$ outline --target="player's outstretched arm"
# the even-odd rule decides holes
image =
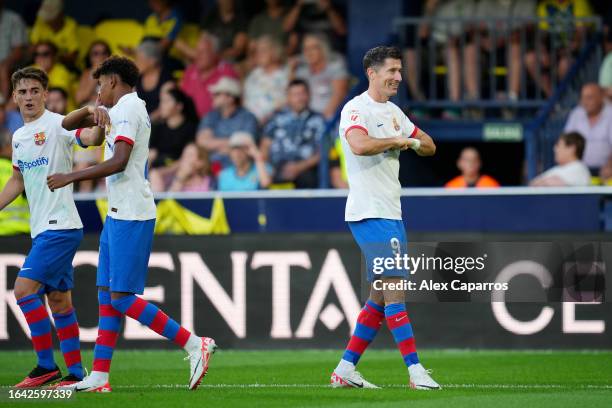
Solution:
[[[418,148],[411,146],[419,156],[430,156],[434,155],[436,151],[436,147],[434,142],[432,138],[426,133],[420,129],[418,129],[416,135],[414,135],[412,139],[419,140],[420,144],[419,144]]]
[[[50,190],[52,191],[78,181],[96,179],[106,177],[124,171],[128,163],[133,146],[123,141],[117,141],[114,146],[113,157],[99,164],[87,168],[83,170],[70,173],[58,173],[47,177],[47,183]]]
[[[12,175],[7,182],[4,188],[0,193],[0,210],[4,209],[8,205],[18,197],[24,190],[24,182],[23,178],[21,174],[18,170],[14,170]]]
[[[353,128],[346,134],[346,138],[353,153],[360,156],[369,156],[376,155],[391,149],[405,150],[411,147],[411,143],[407,137],[375,138],[371,137],[360,128]]]
[[[97,126],[104,128],[108,124],[110,124],[110,118],[108,112],[104,107],[100,106],[96,102],[96,106],[87,106],[74,111],[65,116],[62,122],[62,127],[67,130],[73,130],[81,128],[87,128]]]

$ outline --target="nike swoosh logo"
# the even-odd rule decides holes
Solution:
[[[345,379],[345,381],[349,384],[354,386],[355,387],[359,388],[363,388],[363,383],[356,383],[348,379]]]
[[[196,365],[194,369],[193,374],[190,379],[190,383],[189,383],[191,386],[191,383],[193,380],[195,373],[196,373],[199,366],[202,361],[202,359],[199,359],[197,364]]]
[[[403,316],[399,318],[396,318],[395,321],[398,322],[407,317],[406,315]]]
[[[415,384],[415,386],[422,387],[430,389],[439,389],[440,387],[424,385],[425,384]]]
[[[30,270],[33,268],[21,268],[21,271]]]
[[[382,124],[377,124],[377,127],[380,127],[384,125],[385,124],[380,123]]]

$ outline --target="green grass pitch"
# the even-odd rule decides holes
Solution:
[[[113,361],[111,383],[114,389],[111,394],[78,394],[75,399],[61,404],[68,407],[123,407],[249,407],[363,407],[374,408],[397,407],[442,407],[447,408],[474,407],[555,407],[612,407],[612,351],[517,351],[482,351],[424,350],[419,353],[424,366],[433,369],[433,377],[445,388],[440,391],[415,391],[407,388],[407,371],[397,350],[368,350],[358,367],[366,379],[384,388],[379,390],[347,389],[332,389],[328,387],[329,377],[340,355],[340,351],[317,350],[267,351],[241,351],[219,350],[213,357],[209,373],[198,390],[194,392],[187,391],[188,365],[180,351],[137,351],[117,350]],[[0,380],[3,396],[0,406],[5,406],[8,386],[15,383],[32,368],[34,358],[31,352],[5,352],[0,352]],[[84,364],[91,368],[92,352],[85,352]],[[31,403],[15,403],[11,406],[29,406]],[[55,407],[59,404],[45,401]]]

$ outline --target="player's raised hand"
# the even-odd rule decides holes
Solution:
[[[47,177],[47,183],[48,187],[52,192],[56,189],[58,189],[67,185],[71,182],[71,181],[68,174],[61,173],[57,173]]]

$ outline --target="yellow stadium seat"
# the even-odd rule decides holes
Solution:
[[[126,55],[121,48],[126,48],[135,49],[139,44],[143,36],[143,27],[138,21],[129,19],[114,19],[103,21],[94,27],[96,38],[104,40],[109,44],[113,53],[119,55]]]
[[[190,47],[195,48],[201,32],[199,25],[195,24],[184,24],[177,38],[181,40],[190,46]],[[182,61],[183,56],[174,46],[170,51],[169,55]]]

